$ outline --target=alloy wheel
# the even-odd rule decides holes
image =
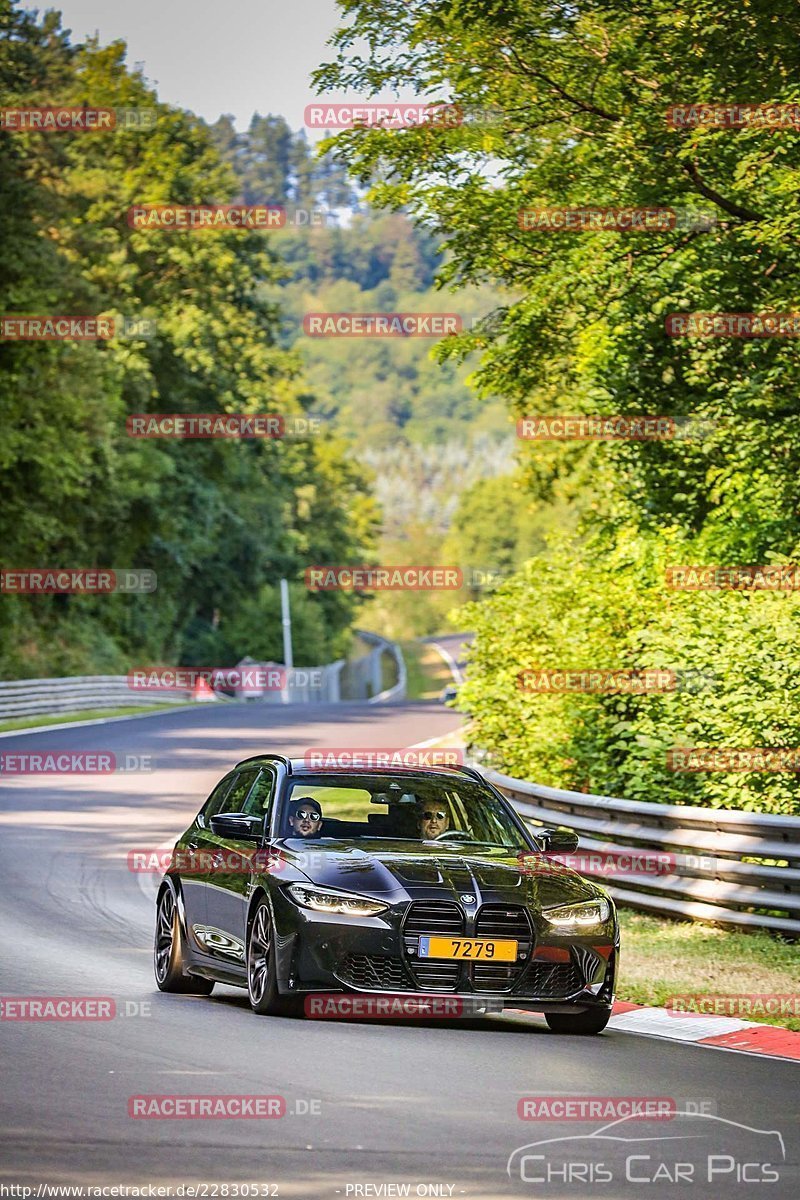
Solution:
[[[251,933],[248,957],[248,986],[252,1005],[260,1004],[264,996],[267,985],[270,947],[270,932],[268,907],[262,904],[256,912]]]
[[[170,890],[165,890],[158,907],[155,949],[155,965],[156,975],[159,982],[164,982],[168,974],[172,954],[174,938],[175,908],[174,898]]]

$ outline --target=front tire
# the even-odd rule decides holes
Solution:
[[[274,951],[274,928],[268,902],[262,897],[258,902],[252,917],[248,934],[246,959],[248,996],[252,1010],[258,1015],[290,1015],[297,1012],[296,998],[283,996],[278,992],[276,958]]]
[[[211,995],[215,981],[184,975],[184,957],[181,927],[175,895],[171,887],[165,887],[158,899],[154,948],[154,969],[157,986],[162,992],[183,994]]]
[[[545,1019],[550,1029],[555,1033],[578,1035],[591,1035],[599,1033],[606,1028],[611,1015],[611,1008],[593,1008],[582,1012],[568,1013],[545,1013]]]

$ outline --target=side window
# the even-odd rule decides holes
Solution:
[[[235,777],[235,773],[230,773],[215,787],[211,794],[198,815],[198,823],[203,826],[207,827],[210,817],[217,813]]]
[[[276,777],[274,771],[268,768],[262,768],[258,778],[248,797],[243,811],[250,815],[262,817],[267,813],[270,808],[275,788]]]
[[[221,815],[246,811],[245,804],[251,788],[258,774],[258,768],[244,769],[236,775],[232,786],[225,796],[222,802],[213,815]]]

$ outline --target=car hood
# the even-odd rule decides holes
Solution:
[[[439,845],[409,841],[322,839],[306,842],[294,838],[281,842],[281,857],[315,884],[372,895],[377,894],[399,898],[404,893],[411,899],[437,896],[457,899],[462,894],[474,894],[478,904],[493,900],[505,903],[523,904],[536,909],[567,903],[584,901],[604,894],[600,888],[563,865],[539,854]]]

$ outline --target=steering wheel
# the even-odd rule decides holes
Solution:
[[[457,830],[447,830],[436,836],[433,840],[439,841],[454,838],[461,840],[474,841],[474,837],[469,832]]]

